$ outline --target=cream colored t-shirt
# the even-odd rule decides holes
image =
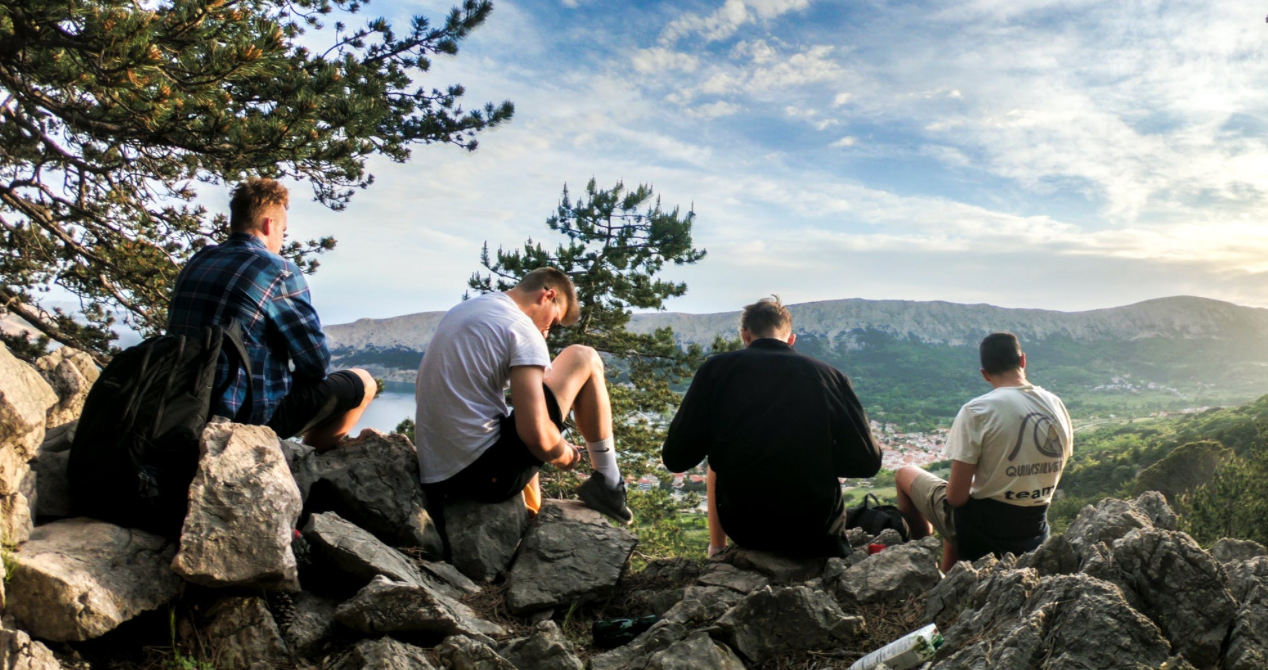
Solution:
[[[1073,433],[1068,411],[1057,396],[1037,386],[1029,385],[998,388],[965,404],[954,421],[944,452],[945,458],[978,465],[970,493],[973,499],[989,498],[1020,506],[1035,506],[1049,503],[1072,451]]]

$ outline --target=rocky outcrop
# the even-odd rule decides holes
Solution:
[[[337,657],[331,659],[322,666],[323,670],[435,670],[435,666],[430,663],[424,650],[416,646],[397,641],[390,637],[382,637],[377,639],[362,640]]]
[[[35,457],[44,438],[49,409],[56,405],[59,399],[47,382],[30,366],[14,357],[4,345],[0,343],[0,540],[11,545],[25,541],[31,532],[32,524],[30,502],[23,488],[24,481],[28,480],[30,471],[28,463]]]
[[[386,634],[442,637],[452,635],[465,635],[475,637],[503,635],[505,631],[498,625],[480,619],[466,606],[442,595],[428,587],[397,582],[378,576],[351,599],[339,606],[336,612],[336,620],[343,625],[366,634]]]
[[[572,645],[567,641],[554,621],[545,621],[536,625],[530,636],[514,639],[499,648],[498,654],[520,670],[583,670],[583,665],[574,653]]]
[[[444,548],[439,532],[425,508],[425,498],[420,484],[416,450],[405,436],[366,429],[356,439],[345,439],[337,448],[305,456],[311,462],[294,465],[301,488],[307,491],[306,509],[311,512],[334,511],[347,520],[369,531],[391,546],[420,548],[427,558],[440,559]]]
[[[485,504],[469,500],[453,499],[446,501],[444,514],[447,537],[454,567],[476,582],[489,582],[504,575],[508,569],[528,525],[528,514],[521,497],[515,496],[501,503]]]
[[[840,647],[851,648],[865,627],[862,617],[847,616],[830,596],[821,590],[812,590],[804,585],[763,589],[745,597],[715,623],[713,635],[737,651],[749,662],[760,666],[787,654]]]
[[[915,542],[887,548],[837,575],[827,575],[825,582],[837,597],[844,602],[863,604],[904,601],[908,598],[921,595],[939,583],[941,576],[937,566],[937,560],[926,546]]]
[[[443,666],[451,670],[517,670],[514,665],[499,655],[489,646],[479,641],[460,635],[447,637],[437,648],[437,652]]]
[[[46,426],[49,430],[78,419],[91,386],[100,377],[100,371],[88,353],[68,347],[63,347],[38,359],[34,367],[49,384],[58,397],[57,403],[48,410]]]
[[[230,597],[217,602],[208,612],[209,623],[205,629],[205,633],[212,657],[216,659],[218,668],[233,670],[271,670],[279,667],[290,661],[290,652],[264,600],[258,597]]]
[[[600,514],[577,502],[546,501],[523,539],[521,548],[508,577],[507,605],[511,612],[521,614],[573,603],[606,597],[612,593],[637,542],[636,537],[627,530],[615,528]]]
[[[412,561],[397,551],[379,541],[375,536],[343,519],[333,512],[312,515],[303,530],[303,536],[308,541],[313,553],[327,562],[330,568],[328,572],[334,579],[345,580],[354,588],[360,588],[378,575],[383,575],[389,579],[419,586],[424,582],[419,570]]]
[[[189,510],[181,533],[180,548],[172,564],[173,571],[190,581],[211,587],[243,586],[296,591],[298,587],[297,566],[291,548],[295,525],[301,512],[300,495],[272,430],[263,426],[249,426],[227,423],[212,423],[207,426],[202,436],[199,469],[190,487]]]
[[[15,555],[15,569],[7,587],[8,610],[23,628],[41,639],[60,641],[84,640],[100,636],[139,614],[160,607],[176,597],[180,589],[180,580],[168,568],[176,547],[159,536],[78,517],[38,527]]]
[[[306,658],[316,656],[325,646],[332,636],[336,628],[335,613],[339,603],[308,592],[300,592],[294,596],[292,614],[282,629],[283,638],[287,646],[295,655]]]
[[[33,639],[23,631],[0,627],[0,668],[7,670],[68,670],[48,647]]]

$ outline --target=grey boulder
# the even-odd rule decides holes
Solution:
[[[443,547],[439,531],[425,508],[425,499],[419,477],[416,449],[404,435],[384,433],[366,428],[356,439],[345,439],[334,449],[299,457],[304,461],[293,466],[301,488],[307,490],[307,507],[312,512],[334,511],[347,520],[369,531],[389,545],[421,548],[426,558],[440,559]]]
[[[1268,586],[1261,585],[1255,588],[1238,610],[1225,651],[1223,670],[1258,670],[1268,667]]]
[[[291,545],[302,506],[298,490],[283,457],[276,434],[267,427],[212,422],[203,430],[199,468],[190,488],[189,509],[182,531],[179,549],[171,568],[187,580],[210,587],[254,587],[279,590],[298,590],[297,567]]]
[[[137,615],[164,605],[178,595],[182,582],[168,569],[176,546],[159,536],[94,520],[78,518],[55,522],[36,528],[29,539],[15,555],[16,565],[7,587],[8,603],[7,612],[15,617],[24,629],[43,639],[57,641],[77,641],[98,637]]]
[[[517,670],[516,666],[500,656],[490,647],[482,642],[460,635],[447,637],[436,649],[439,658],[443,666],[448,670]]]
[[[546,501],[525,536],[518,555],[508,577],[507,605],[512,613],[523,614],[567,604],[603,598],[613,593],[637,541],[631,532],[613,527],[601,514],[577,502],[565,501]]]
[[[828,560],[824,558],[797,558],[769,552],[746,549],[739,547],[726,555],[726,560],[739,569],[755,571],[765,575],[774,585],[787,585],[805,582],[820,577]]]
[[[452,635],[485,636],[501,636],[506,632],[500,626],[478,618],[468,607],[441,594],[429,587],[392,581],[379,575],[352,598],[338,607],[335,617],[338,622],[348,627],[366,634],[396,634],[441,637]]]
[[[1216,542],[1210,549],[1210,555],[1222,564],[1247,561],[1259,557],[1268,556],[1268,549],[1254,541],[1229,538],[1223,538]]]
[[[67,517],[72,514],[67,471],[69,456],[69,451],[53,452],[42,448],[30,465],[35,476],[36,494],[35,517],[41,521]]]
[[[282,630],[283,638],[288,648],[295,654],[302,657],[309,657],[318,653],[335,631],[335,613],[338,603],[308,592],[300,592],[293,597],[293,612],[289,621]]]
[[[46,381],[30,366],[14,357],[4,345],[0,343],[0,536],[13,545],[27,540],[32,527],[30,502],[23,488],[23,482],[28,479],[30,469],[28,464],[37,454],[44,437],[48,410],[58,402],[58,397]]]
[[[648,668],[654,656],[665,660],[662,652],[684,641],[699,629],[711,624],[730,610],[743,596],[728,588],[705,586],[694,586],[686,589],[683,599],[666,613],[663,618],[629,644],[592,657],[589,661],[589,670],[626,670]]]
[[[302,533],[315,555],[319,556],[334,567],[336,575],[351,582],[354,587],[361,588],[377,575],[383,575],[392,580],[418,585],[422,584],[422,576],[412,561],[401,553],[383,543],[370,533],[343,519],[334,512],[312,514]]]
[[[210,608],[207,615],[210,621],[204,631],[213,658],[217,659],[217,668],[225,670],[270,670],[288,662],[290,655],[286,644],[264,600],[259,597],[230,597],[219,601]]]
[[[925,547],[916,542],[890,547],[870,557],[845,571],[830,587],[836,596],[844,601],[864,604],[901,601],[911,597],[921,595],[939,583],[941,576],[936,561]]]
[[[1094,544],[1101,543],[1110,544],[1134,530],[1156,528],[1167,530],[1176,530],[1176,518],[1162,495],[1156,492],[1147,492],[1133,501],[1127,501],[1109,498],[1101,501],[1094,506],[1085,507],[1071,524],[1064,535],[1065,539],[1081,554]]]
[[[752,664],[763,665],[791,653],[852,647],[864,629],[864,620],[860,617],[846,615],[832,598],[823,591],[803,586],[767,587],[744,598],[714,624],[713,636],[724,641]]]
[[[716,641],[704,632],[696,632],[651,655],[643,666],[644,670],[744,670],[745,666],[738,656],[729,647]]]
[[[100,377],[100,371],[88,353],[68,347],[63,347],[38,359],[34,366],[49,384],[58,397],[58,402],[47,411],[47,428],[54,428],[78,419],[91,386]]]
[[[66,666],[44,645],[34,640],[25,631],[0,628],[0,668],[7,670],[65,670]]]
[[[698,583],[702,585],[727,588],[742,594],[747,594],[761,589],[772,584],[770,578],[758,571],[741,569],[729,563],[711,563],[704,570],[698,579]]]
[[[536,625],[530,636],[512,640],[498,650],[499,655],[507,660],[518,670],[583,670],[584,666],[574,653],[573,648],[553,621],[545,621]]]
[[[362,640],[341,654],[325,662],[322,667],[323,670],[435,670],[424,650],[418,647],[398,641],[390,637],[382,637],[377,639]]]
[[[521,496],[514,496],[506,501],[490,504],[464,499],[452,499],[445,502],[444,518],[452,563],[460,572],[476,582],[490,582],[506,573],[528,525],[528,513]]]

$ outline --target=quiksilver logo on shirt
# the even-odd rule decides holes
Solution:
[[[1015,460],[1019,454],[1029,430],[1033,443],[1039,452],[1045,456],[1052,458],[1061,458],[1064,454],[1057,422],[1051,417],[1041,412],[1033,412],[1023,417],[1015,445],[1007,457],[1009,461]]]

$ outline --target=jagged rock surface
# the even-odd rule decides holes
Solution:
[[[528,525],[528,514],[521,497],[516,496],[497,504],[479,503],[471,500],[453,499],[446,501],[444,514],[446,529],[453,564],[460,572],[476,582],[490,582],[506,573]]]
[[[53,452],[41,448],[36,458],[29,463],[34,474],[37,494],[35,500],[35,517],[41,521],[68,517],[72,513],[67,472],[69,457],[69,451]]]
[[[34,640],[24,631],[0,627],[0,668],[7,670],[66,670],[66,666],[43,644]]]
[[[324,664],[322,670],[435,670],[423,649],[395,640],[389,636],[376,639],[369,639],[358,642],[342,654]]]
[[[392,580],[421,586],[423,579],[418,569],[411,560],[399,552],[383,543],[370,533],[343,519],[333,511],[312,515],[303,530],[303,536],[308,541],[313,552],[330,563],[337,578],[348,580],[356,588],[362,587],[377,575],[383,575]]]
[[[14,357],[4,345],[0,343],[0,539],[12,544],[21,543],[29,537],[32,525],[30,500],[22,488],[30,473],[29,462],[35,457],[44,438],[48,410],[60,400],[47,382],[30,366]]]
[[[210,622],[204,631],[213,656],[217,661],[217,667],[227,670],[271,670],[285,664],[291,655],[264,600],[258,597],[229,597],[218,602],[207,612]]]
[[[307,592],[302,592],[295,595],[293,616],[283,630],[283,638],[288,648],[294,653],[302,657],[309,657],[318,653],[335,630],[335,613],[338,603]]]
[[[574,653],[572,645],[565,638],[554,621],[545,621],[536,625],[530,636],[512,640],[499,648],[498,653],[520,670],[583,670],[584,666]]]
[[[159,536],[94,520],[78,518],[60,521],[38,527],[15,555],[16,566],[7,588],[8,601],[7,612],[13,615],[24,628],[39,638],[56,641],[77,641],[98,637],[137,615],[164,605],[176,597],[180,589],[180,579],[168,568],[176,547]]]
[[[546,501],[524,538],[518,555],[508,577],[507,604],[512,613],[522,614],[572,603],[606,597],[612,593],[637,542],[636,537],[627,530],[615,528],[599,513],[575,502]]]
[[[334,449],[302,457],[312,462],[294,465],[301,487],[307,491],[307,505],[310,512],[333,511],[354,524],[369,531],[391,546],[420,547],[427,558],[440,559],[443,547],[439,531],[425,508],[425,497],[420,484],[416,450],[405,435],[384,433],[366,428],[356,439],[346,439]]]
[[[36,369],[49,384],[58,397],[58,402],[47,411],[46,427],[51,429],[78,419],[91,386],[100,377],[100,371],[88,353],[68,347],[63,347],[38,359],[35,363]]]
[[[802,586],[767,587],[744,598],[716,622],[714,636],[725,641],[751,663],[761,665],[790,653],[851,647],[864,628],[862,617],[847,616],[828,594]]]
[[[889,547],[843,572],[838,579],[831,583],[831,588],[838,598],[848,602],[864,604],[901,601],[924,593],[939,583],[940,575],[936,560],[925,547],[916,542]]]
[[[500,626],[478,618],[469,608],[440,594],[428,587],[391,581],[380,575],[336,610],[336,620],[342,624],[366,634],[418,634],[438,636],[465,635],[474,637],[503,635],[505,631]]]
[[[437,648],[438,655],[444,667],[448,670],[517,670],[516,666],[503,658],[487,645],[479,641],[460,635],[447,637]]]

